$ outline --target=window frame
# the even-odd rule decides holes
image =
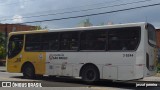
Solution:
[[[9,37],[9,42],[7,46],[8,47],[7,52],[7,57],[10,59],[15,57],[22,52],[22,51],[24,47],[24,42],[25,44],[24,39],[24,34],[16,34]],[[22,35],[22,46],[20,50],[19,49],[19,53],[18,51],[15,55],[9,55],[9,49],[10,45],[9,47],[10,43],[10,39],[14,36],[20,36],[18,35]],[[12,51],[12,53],[13,53],[13,52]]]
[[[25,34],[25,40],[24,50],[27,52],[133,52],[137,50],[139,46],[141,39],[141,26],[135,26],[133,27],[129,27],[113,28],[100,29],[86,30],[82,30],[72,31],[68,31],[52,32],[46,32],[49,33],[57,33],[58,35],[58,46],[56,50],[35,50],[27,51],[26,48],[26,39],[27,37],[26,36],[29,34]],[[120,29],[123,28],[138,28],[139,32],[139,38],[137,44],[137,45],[134,50],[109,50],[109,31],[115,29]],[[81,41],[82,33],[88,31],[93,31],[96,30],[94,31],[104,30],[106,35],[105,39],[105,43],[104,46],[105,44],[104,50],[82,50],[81,47]],[[78,34],[77,38],[78,37],[77,43],[78,47],[76,50],[61,50],[61,34],[66,32],[68,33],[71,32],[77,32]],[[35,34],[44,34],[42,33],[32,33],[32,35]]]
[[[27,35],[41,34],[40,40],[41,42],[40,41],[41,47],[42,49],[42,42],[43,44],[42,39],[43,34],[52,33],[52,32],[48,32],[46,33],[37,33],[25,34],[25,40],[24,51],[27,52],[57,52],[59,49],[59,32],[53,32],[54,33],[58,33],[58,48],[55,50],[26,50],[26,45],[27,41],[26,43]]]
[[[41,34],[41,33],[31,33],[31,34],[25,34],[25,45],[24,45],[24,50],[25,52],[44,52],[42,50],[27,50],[26,47],[28,43],[27,43],[27,35],[32,35],[32,36],[36,34]],[[40,39],[42,38],[40,37]],[[42,41],[40,40],[40,41]],[[30,42],[31,43],[31,42]],[[33,43],[33,42],[32,43]],[[34,42],[35,43],[35,42]],[[41,43],[41,42],[40,43]]]
[[[157,41],[156,34],[156,30],[153,25],[152,25],[148,23],[147,24],[146,26],[145,26],[147,30],[148,40],[148,44],[151,46],[156,48],[157,46]],[[153,29],[152,32],[154,32],[155,36],[155,41],[154,41],[156,45],[152,44],[149,40],[150,40],[150,37],[149,32],[150,34],[149,29],[151,31],[150,27],[151,28]]]
[[[79,44],[80,43],[79,51],[84,52],[105,52],[108,46],[107,45],[108,41],[107,36],[108,38],[108,32],[107,31],[109,30],[105,29],[95,29],[91,30],[85,30],[81,31],[80,38]],[[82,50],[81,47],[81,37],[83,32],[92,31],[99,31],[100,30],[104,30],[106,35],[105,40],[105,44],[103,45],[105,45],[103,50]]]
[[[109,50],[109,37],[108,39],[108,45],[107,52],[133,52],[137,51],[138,48],[140,44],[141,40],[141,31],[142,33],[141,29],[142,30],[141,26],[134,26],[132,27],[125,27],[117,28],[113,28],[109,29],[108,33],[108,37],[109,35],[109,31],[111,31],[111,29],[119,29],[123,28],[121,29],[128,28],[137,28],[137,29],[139,33],[137,34],[139,34],[139,38],[137,44],[137,45],[134,50]]]
[[[59,37],[59,46],[58,44],[59,48],[58,51],[61,52],[74,52],[79,51],[79,41],[80,37],[79,39],[80,31],[64,31],[64,32],[60,32]],[[65,50],[61,49],[61,44],[62,36],[61,38],[62,34],[63,33],[69,33],[70,32],[77,32],[78,36],[76,37],[78,38],[77,41],[77,49],[73,50]]]

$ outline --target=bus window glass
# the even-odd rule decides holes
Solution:
[[[26,41],[25,50],[28,51],[37,51],[42,50],[41,45],[41,34],[27,34],[26,37]]]
[[[61,38],[60,36],[61,40],[60,45],[60,50],[77,50],[78,48],[78,32],[65,32],[61,33]]]
[[[53,51],[58,49],[58,33],[40,33],[38,34],[27,34],[26,37],[26,43],[25,50],[28,51]]]
[[[149,39],[149,44],[153,46],[156,46],[156,33],[155,29],[152,25],[148,24],[147,27],[148,25],[147,29],[148,27],[148,39],[149,37],[148,41]]]
[[[109,45],[108,49],[111,50],[135,50],[138,46],[138,45],[140,38],[140,29],[142,28],[138,27],[132,27],[130,28],[125,28],[115,29],[111,29],[109,32]]]
[[[14,35],[10,37],[8,47],[8,58],[11,58],[17,55],[18,54],[19,54],[23,47],[23,41],[24,35]]]
[[[105,50],[106,38],[107,34],[106,36],[106,30],[92,30],[88,31],[85,31],[81,33],[81,42],[80,40],[81,46],[81,50]]]
[[[58,50],[58,46],[59,40],[58,41],[59,33],[53,32],[55,33],[46,33],[42,34],[41,40],[42,50],[45,51],[51,51]]]

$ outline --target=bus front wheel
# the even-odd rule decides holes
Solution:
[[[88,66],[83,69],[82,76],[82,80],[89,84],[99,80],[99,73],[96,67],[91,65]]]
[[[26,64],[23,68],[23,77],[26,78],[30,78],[31,79],[35,77],[35,71],[33,66],[29,64],[27,66]]]

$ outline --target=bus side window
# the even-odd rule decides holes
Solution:
[[[105,50],[106,40],[106,35],[107,37],[106,32],[106,30],[89,30],[91,31],[86,31],[81,33],[81,39],[80,44],[81,42],[81,48],[79,49],[84,50]]]
[[[108,46],[109,50],[135,50],[137,48],[138,44],[139,41],[137,41],[141,39],[139,39],[140,37],[140,27],[133,27],[131,28],[125,28],[117,29],[113,29],[109,31],[109,44]]]
[[[73,31],[75,32],[70,31],[72,32],[65,32],[61,33],[60,39],[61,37],[60,44],[60,50],[78,50],[78,38],[79,34],[78,36],[79,32],[77,31]]]
[[[26,37],[26,41],[25,50],[28,51],[36,51],[39,50],[37,51],[42,50],[41,45],[41,35],[39,34],[27,34]]]
[[[42,36],[41,43],[43,52],[44,51],[54,51],[58,50],[58,46],[59,40],[58,41],[59,33],[55,32],[50,32],[52,33],[43,33]]]
[[[49,49],[50,51],[55,50],[59,49],[58,48],[58,39],[54,39],[56,40],[51,40],[49,43]]]
[[[127,45],[126,45],[123,43],[122,42],[121,49],[122,50],[128,50]]]
[[[58,38],[59,34],[55,32],[51,33],[43,33],[31,34],[27,34],[26,37],[26,41],[25,50],[28,51],[49,51],[58,50]]]

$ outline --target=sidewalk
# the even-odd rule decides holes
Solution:
[[[150,76],[152,77],[146,77],[142,79],[141,79],[137,81],[142,81],[155,82],[160,82],[160,77],[154,76]]]
[[[6,67],[4,66],[0,66],[0,72],[5,72],[6,71]]]

